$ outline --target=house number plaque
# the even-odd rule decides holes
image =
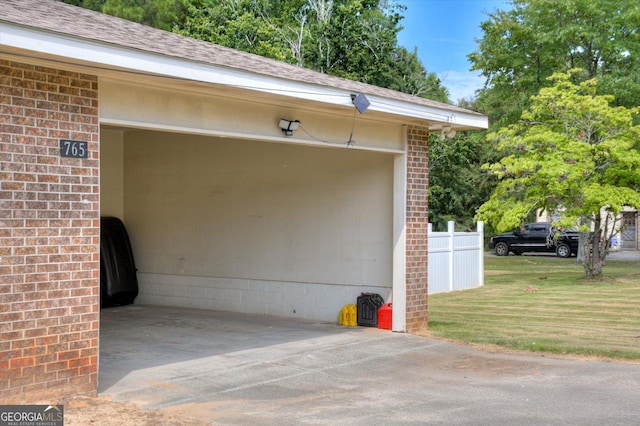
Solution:
[[[60,157],[83,158],[88,158],[88,154],[87,141],[83,141],[69,140],[61,139],[60,142]]]

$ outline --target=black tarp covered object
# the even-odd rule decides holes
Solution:
[[[138,284],[133,253],[126,229],[122,221],[115,217],[101,217],[100,268],[101,307],[108,307],[132,304],[138,293]]]

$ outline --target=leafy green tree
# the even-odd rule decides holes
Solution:
[[[487,79],[486,88],[480,92],[478,101],[483,110],[498,127],[517,121],[522,111],[528,107],[531,97],[541,88],[549,85],[547,78],[554,73],[576,68],[584,69],[581,75],[574,75],[575,81],[598,77],[598,94],[613,94],[617,104],[629,107],[638,106],[640,97],[640,76],[637,72],[640,67],[640,3],[636,0],[512,0],[512,9],[492,13],[489,19],[481,24],[484,36],[479,40],[478,49],[468,56],[472,64],[472,70],[479,70]]]
[[[59,0],[66,3],[101,12],[107,14],[169,31],[182,20],[187,9],[187,2],[191,0]]]
[[[328,1],[316,0],[308,2],[307,16],[309,36],[303,41],[305,63],[303,65],[322,72],[354,80],[358,80],[383,87],[388,87],[395,58],[392,56],[397,45],[397,34],[400,29],[398,24],[402,17],[394,8],[380,9],[378,0],[344,0]]]
[[[621,0],[613,2],[606,0],[512,0],[508,10],[494,11],[481,26],[483,33],[476,50],[469,55],[473,70],[481,71],[486,78],[486,85],[478,93],[470,108],[488,115],[492,131],[519,121],[523,111],[528,109],[534,96],[543,88],[552,84],[548,77],[557,72],[565,72],[575,67],[583,68],[582,72],[572,74],[573,84],[596,77],[598,95],[608,94],[614,96],[613,105],[621,105],[632,108],[640,104],[640,73],[635,72],[640,66],[640,5],[636,0]],[[495,181],[491,176],[485,176],[484,186],[487,198]],[[493,155],[500,156],[500,152],[495,151]],[[451,186],[462,186],[457,182]]]
[[[400,23],[404,6],[381,0],[191,0],[186,19],[173,29],[180,34],[287,62],[329,74],[444,102],[448,100],[447,93],[436,76],[427,72],[418,59],[417,52],[409,52],[397,44],[397,35],[401,28]]]
[[[447,89],[441,85],[440,79],[433,73],[429,73],[420,62],[417,55],[417,50],[411,53],[402,47],[396,47],[391,55],[390,59],[393,63],[395,68],[391,70],[392,74],[388,79],[387,86],[382,86],[405,93],[445,103],[449,102],[449,95]]]
[[[88,9],[101,12],[104,4],[106,0],[61,0],[62,2],[73,5],[82,7]]]
[[[187,4],[186,0],[106,0],[103,5],[102,12],[108,14],[154,27],[169,31],[176,25],[183,20],[187,9]]]
[[[292,56],[278,27],[279,23],[273,15],[277,13],[282,3],[277,1],[235,0],[231,1],[217,0],[193,0],[188,7],[185,20],[174,28],[175,32],[190,37],[210,42],[235,49],[287,62],[293,62]]]
[[[485,142],[485,132],[471,131],[473,132],[459,132],[453,139],[442,139],[437,135],[431,135],[429,143],[429,218],[435,230],[446,230],[448,221],[454,221],[459,229],[473,228],[476,209],[490,196],[495,184],[495,178],[487,175],[486,171],[482,170],[482,165],[500,159],[495,157],[494,153]]]
[[[563,217],[561,224],[580,224],[583,230],[589,230],[588,238],[584,243],[584,267],[586,276],[600,275],[612,235],[607,229],[624,206],[640,208],[640,126],[634,124],[634,117],[640,113],[640,108],[612,107],[613,96],[596,94],[597,84],[595,78],[575,85],[572,81],[574,72],[554,74],[550,79],[554,86],[541,89],[538,95],[532,98],[531,106],[523,113],[520,121],[488,135],[488,140],[506,155],[501,160],[487,167],[500,180],[493,194],[479,209],[476,218],[491,223],[498,230],[514,229],[529,214],[541,209],[551,212],[561,212]]]

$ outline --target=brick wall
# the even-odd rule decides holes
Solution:
[[[406,326],[407,332],[418,332],[427,328],[428,261],[428,129],[416,127],[409,127],[407,131],[407,171],[406,228]]]
[[[0,60],[0,402],[25,403],[64,398],[69,395],[95,395],[97,391],[97,367],[99,324],[99,141],[97,78],[93,76]],[[88,140],[89,159],[60,158],[59,139]]]

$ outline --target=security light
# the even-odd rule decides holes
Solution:
[[[284,119],[280,119],[279,124],[279,126],[286,136],[290,136],[294,133],[292,132],[298,129],[301,123],[299,120],[292,120],[294,121]]]

